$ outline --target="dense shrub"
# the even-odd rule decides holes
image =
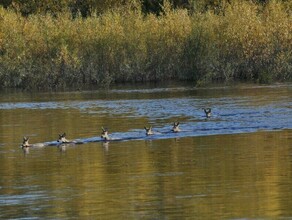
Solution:
[[[229,4],[224,6],[224,13],[216,13],[209,11],[202,13],[190,13],[186,10],[180,9],[173,10],[168,3],[163,6],[163,15],[159,16],[151,14],[145,16],[138,5],[119,9],[111,10],[101,15],[93,15],[85,19],[80,16],[72,19],[71,12],[62,12],[56,16],[46,14],[24,17],[13,11],[0,8],[0,87],[13,87],[45,89],[86,85],[107,85],[114,82],[143,81],[158,81],[168,79],[192,80],[198,84],[219,81],[247,80],[261,83],[291,80],[292,64],[292,50],[291,5],[272,1],[263,7],[252,3],[244,2]]]

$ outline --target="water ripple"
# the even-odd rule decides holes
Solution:
[[[195,96],[183,96],[171,98],[159,98],[159,97],[148,99],[144,98],[138,99],[102,100],[98,99],[78,101],[76,100],[68,101],[30,102],[8,102],[0,103],[0,110],[27,109],[43,110],[50,109],[74,109],[78,110],[83,114],[87,114],[115,118],[120,117],[127,118],[147,118],[157,132],[164,135],[156,135],[147,139],[178,137],[239,133],[248,132],[254,132],[260,130],[271,130],[292,129],[292,99],[286,94],[277,94],[271,98],[269,94],[255,95],[233,96],[229,95],[218,97],[210,97],[206,98]],[[111,135],[118,139],[127,139],[143,137],[145,131],[141,130],[138,136],[136,131],[129,131],[125,133],[116,133]],[[170,129],[169,121],[180,121],[183,132],[177,134],[165,135]],[[179,88],[175,90],[160,89],[154,90],[143,90],[131,91],[137,93],[159,92],[181,91],[185,92],[185,88]],[[213,116],[209,119],[205,119],[202,107],[211,107]],[[120,90],[112,90],[111,93],[120,93]]]

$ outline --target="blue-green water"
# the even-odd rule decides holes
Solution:
[[[115,89],[103,91],[39,93],[3,92],[0,96],[0,162],[0,219],[66,219],[70,218],[85,219],[224,219],[265,219],[292,218],[291,204],[292,162],[292,92],[292,85],[276,85],[274,86],[250,86],[224,87],[197,89],[187,86]],[[38,148],[33,147],[25,151],[19,148],[23,136],[30,136],[30,143],[48,143],[52,145]],[[58,134],[67,132],[67,139],[79,140],[82,144],[57,145]],[[109,128],[111,138],[115,140],[108,143],[102,142],[100,136],[102,126]],[[180,121],[181,132],[173,134],[170,130],[174,121]],[[202,107],[212,107],[212,118],[206,119]],[[146,136],[143,127],[153,125],[154,135]]]

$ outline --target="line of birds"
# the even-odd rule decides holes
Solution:
[[[57,141],[58,142],[62,144],[68,144],[72,143],[74,144],[78,144],[79,142],[66,139],[66,133],[64,132],[63,134],[59,134],[59,137]],[[22,149],[27,148],[34,146],[38,146],[40,147],[45,146],[45,145],[41,143],[37,144],[29,144],[29,137],[23,137],[23,142],[21,146]],[[102,127],[102,129],[101,138],[105,141],[110,141],[111,139],[109,136],[108,129]],[[182,131],[179,129],[180,122],[174,122],[171,131],[175,133]],[[144,128],[146,132],[146,136],[152,135],[156,133],[152,131],[152,126],[148,127],[145,126]],[[211,117],[211,108],[203,108],[204,111],[207,119]],[[81,141],[80,144],[82,143]]]

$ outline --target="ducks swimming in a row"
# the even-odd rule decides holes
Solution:
[[[171,130],[172,132],[176,133],[181,131],[179,127],[180,123],[179,122],[175,122],[174,121],[173,126]],[[145,126],[144,128],[146,132],[146,134],[147,136],[155,134],[152,129],[152,126],[148,127]]]
[[[31,147],[35,147],[39,148],[43,147],[51,145],[49,144],[50,143],[43,143],[29,144],[29,137],[25,137],[24,135],[23,139],[23,143],[22,141],[21,148],[23,149],[27,149]],[[62,133],[64,134],[59,134],[59,137],[57,141],[60,144],[81,144],[82,142],[75,141],[75,140],[73,141],[66,139],[66,133]],[[52,145],[54,145],[55,144],[51,144]]]
[[[66,138],[66,133],[64,132],[63,134],[59,134],[59,136],[57,142],[60,144],[74,144],[83,143],[81,142],[80,142],[69,140]],[[22,149],[31,147],[33,146],[37,146],[41,145],[41,143],[37,144],[29,144],[29,137],[23,137],[23,141],[21,147]],[[102,128],[101,135],[101,139],[104,141],[108,141],[112,140],[109,136],[108,129],[103,127]],[[173,126],[171,130],[171,131],[175,133],[180,131],[179,126],[179,122],[174,122]],[[144,127],[144,128],[146,132],[146,136],[152,135],[156,133],[152,131],[152,126],[148,127]],[[45,146],[43,143],[42,146]]]
[[[81,142],[73,141],[66,139],[66,133],[64,132],[63,134],[59,134],[59,138],[58,138],[57,142],[61,144],[70,144],[70,143],[74,144],[83,143]],[[46,146],[43,144],[29,144],[29,137],[23,137],[23,141],[22,146],[21,144],[22,149],[28,148],[32,146]],[[102,126],[101,139],[104,141],[108,141],[112,139],[109,136],[108,129],[103,127]],[[181,131],[179,127],[180,123],[181,122],[174,122],[172,127],[171,132],[172,132],[176,133]],[[145,126],[144,128],[146,133],[146,136],[154,135],[156,133],[152,131],[152,126],[148,127]],[[204,111],[206,115],[206,118],[210,118],[211,116],[211,108],[203,108]]]
[[[112,139],[109,136],[108,129],[102,127],[101,137],[104,141],[108,141]],[[152,130],[152,126],[148,127],[144,126],[144,128],[146,136],[155,135],[153,134],[157,133]],[[172,132],[176,133],[181,131],[179,127],[180,123],[179,122],[175,122],[174,121],[173,126],[171,130]]]

